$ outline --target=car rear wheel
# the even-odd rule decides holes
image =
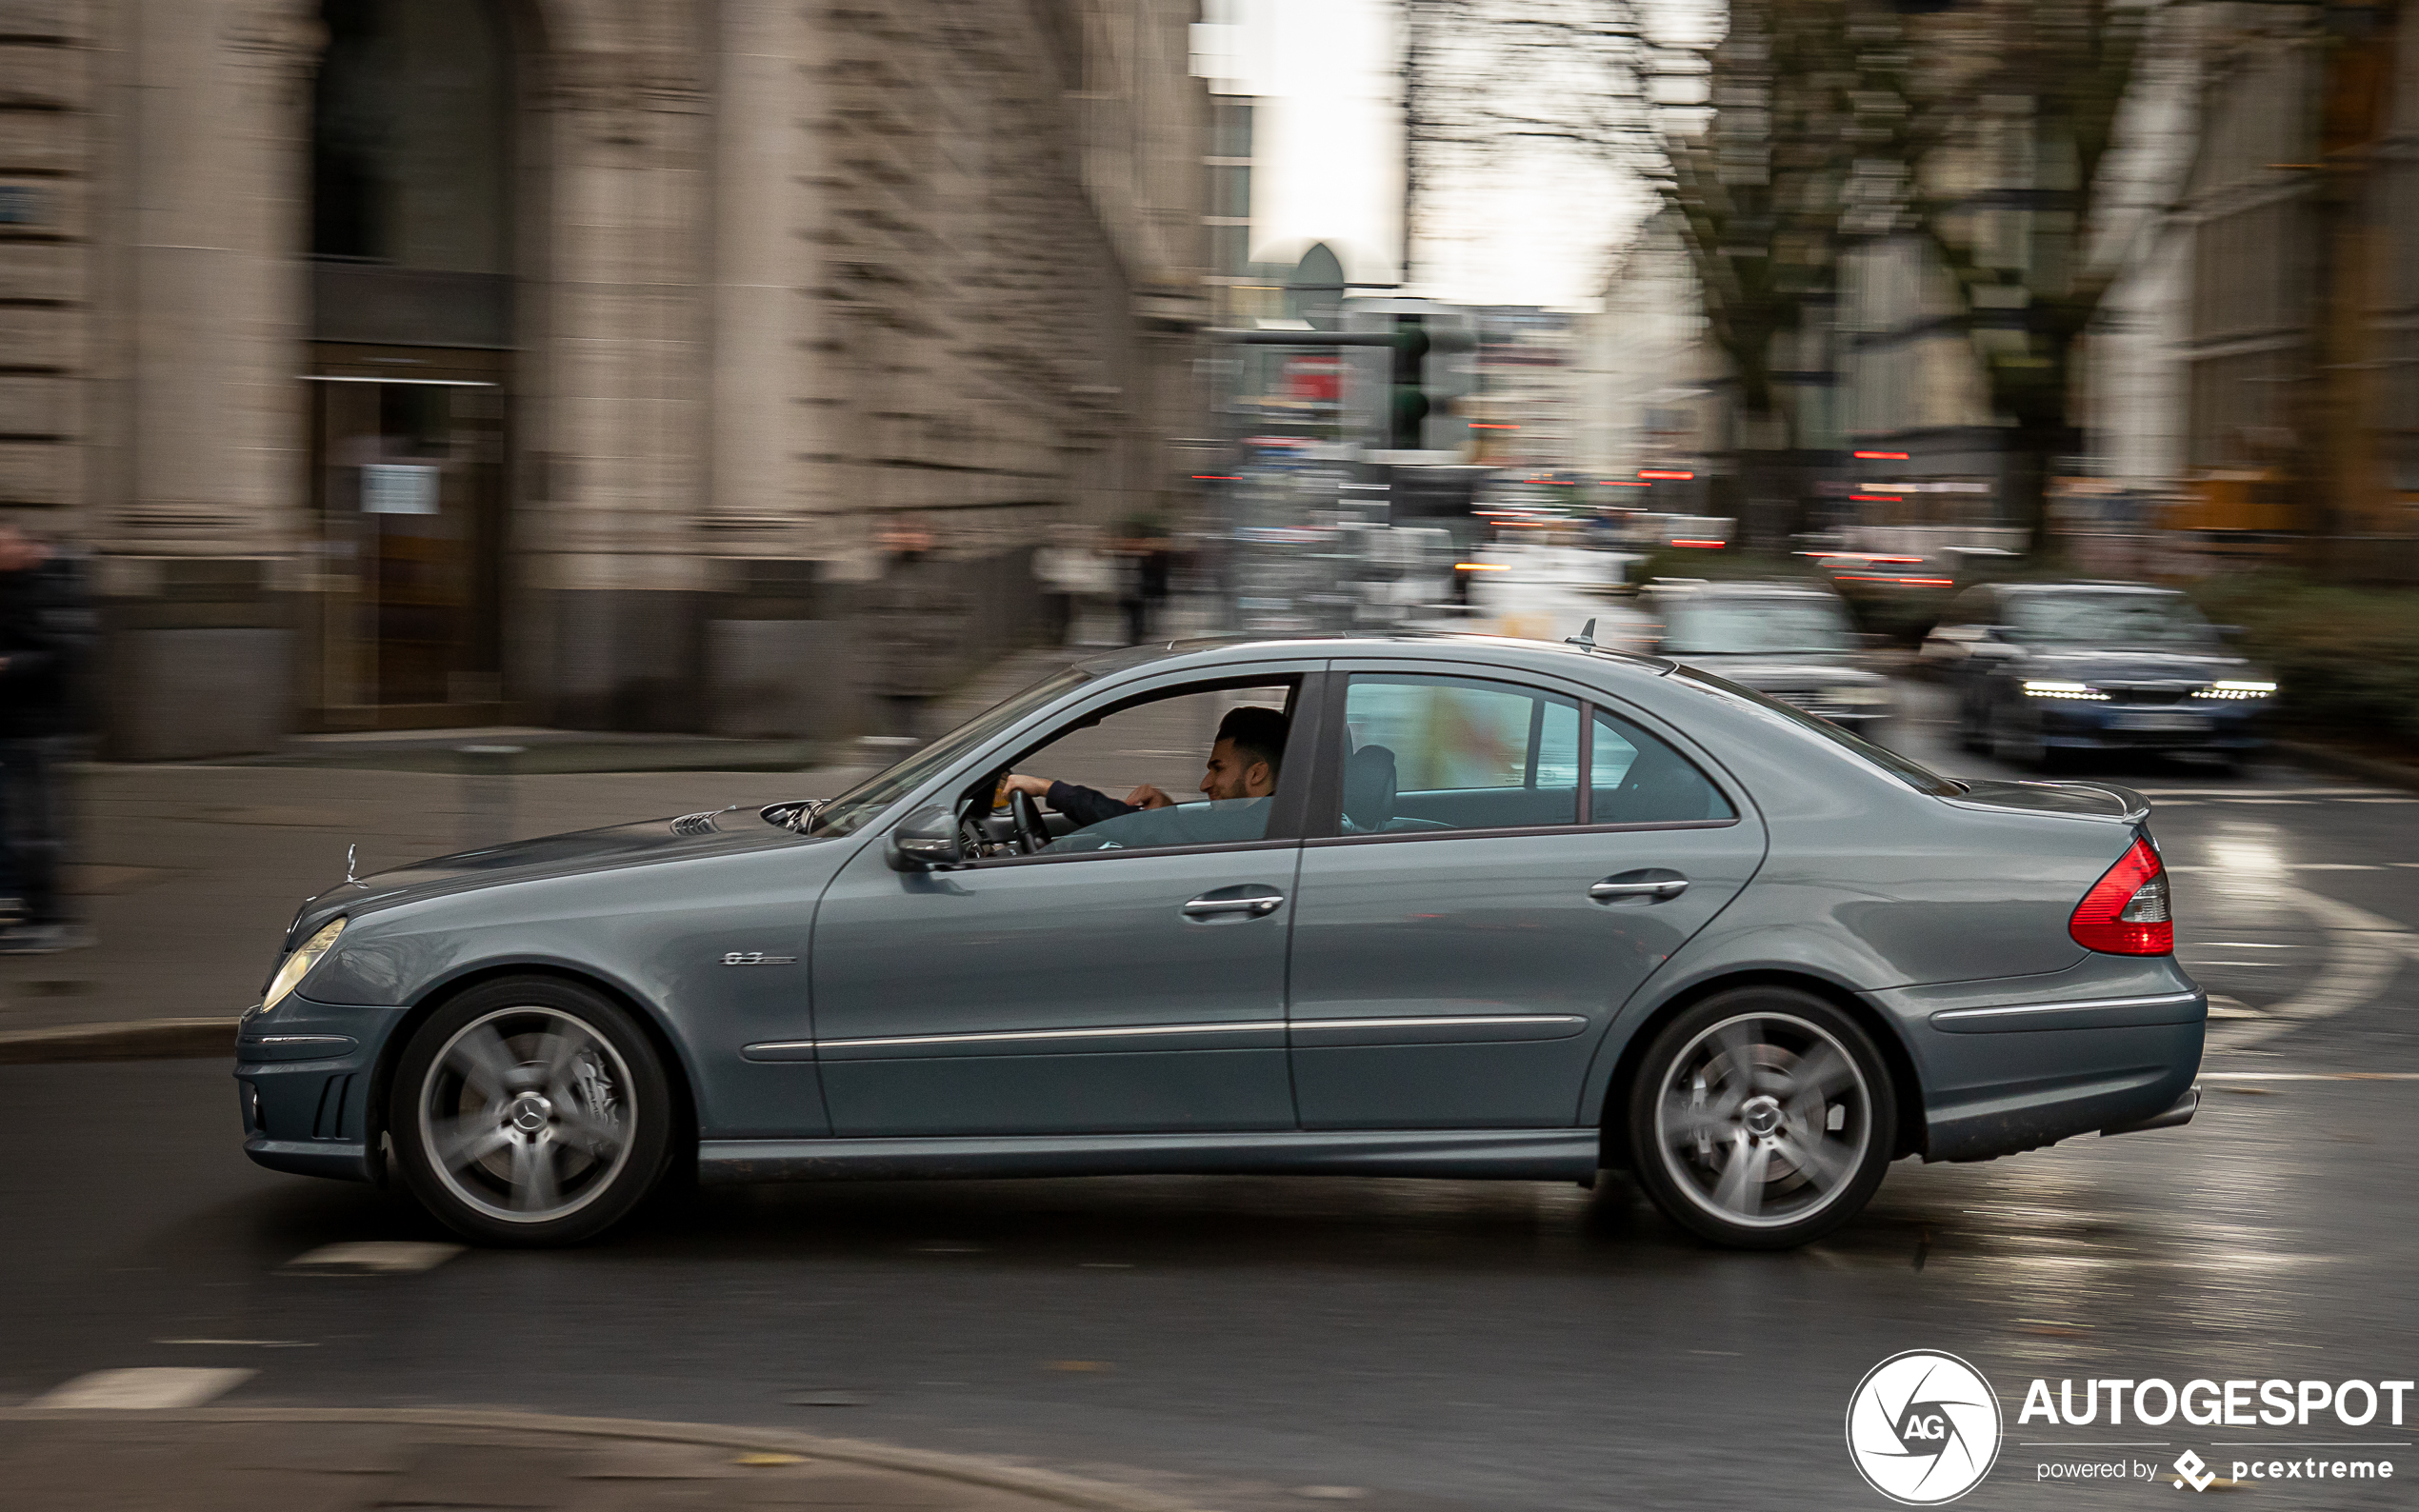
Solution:
[[[1628,1104],[1633,1173],[1666,1216],[1707,1240],[1733,1247],[1775,1249],[1805,1243],[1833,1230],[1862,1208],[1880,1184],[1895,1144],[1895,1095],[1888,1066],[1850,1016],[1817,997],[1789,988],[1758,986],[1719,993],[1685,1011],[1657,1035],[1636,1074]]]
[[[420,1201],[452,1229],[482,1243],[526,1246],[568,1244],[592,1238],[625,1216],[660,1180],[671,1155],[671,1096],[666,1075],[646,1036],[627,1011],[595,991],[556,979],[530,976],[482,984],[438,1010],[417,1029],[400,1060],[390,1098],[391,1133],[405,1179]]]

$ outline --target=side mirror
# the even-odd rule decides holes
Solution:
[[[912,812],[892,830],[888,843],[888,856],[893,870],[917,871],[952,868],[965,865],[958,823],[950,808],[930,806]]]

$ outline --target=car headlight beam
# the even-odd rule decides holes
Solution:
[[[331,949],[348,923],[344,917],[338,917],[321,927],[301,945],[288,955],[272,978],[262,1002],[263,1011],[271,1008],[294,991],[324,956]]]
[[[2217,681],[2192,695],[2199,699],[2236,701],[2262,699],[2276,693],[2277,685],[2272,682],[2243,680]]]
[[[2109,701],[2109,694],[2083,683],[2052,680],[2027,680],[2022,685],[2022,690],[2027,697],[2084,701]]]

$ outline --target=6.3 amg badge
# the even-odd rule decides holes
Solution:
[[[1976,1370],[1958,1357],[1930,1351],[1909,1351],[1887,1359],[1869,1372],[1853,1392],[1847,1419],[1847,1438],[1852,1460],[1869,1483],[1893,1501],[1911,1505],[1937,1505],[1958,1499],[1984,1480],[1995,1461],[2001,1439],[2001,1416],[1995,1394]]]

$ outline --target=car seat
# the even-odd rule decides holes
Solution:
[[[1352,752],[1345,766],[1343,807],[1348,832],[1371,833],[1383,830],[1394,819],[1397,788],[1396,756],[1389,747],[1371,744]]]

